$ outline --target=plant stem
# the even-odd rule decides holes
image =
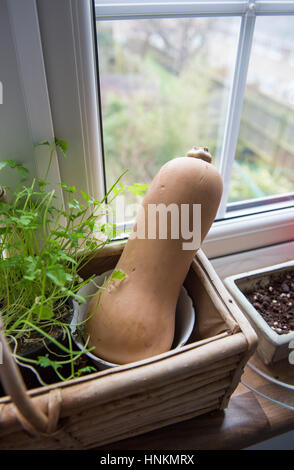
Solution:
[[[52,162],[53,155],[56,148],[54,145],[51,149],[50,153],[48,166],[44,177],[44,181],[47,181],[48,176],[49,172]]]

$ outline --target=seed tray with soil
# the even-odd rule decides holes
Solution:
[[[289,357],[291,350],[290,348],[294,348],[294,260],[281,264],[249,272],[242,273],[225,279],[225,284],[257,332],[259,340],[257,350],[263,361],[267,364]]]
[[[257,282],[255,289],[253,291],[244,293],[246,296],[262,317],[274,331],[281,335],[294,331],[294,271],[289,270],[276,274],[272,274],[269,279],[268,285],[262,285],[261,281]]]

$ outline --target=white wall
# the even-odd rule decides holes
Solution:
[[[18,63],[10,19],[8,10],[6,0],[0,0],[0,80],[3,86],[3,104],[0,104],[0,160],[8,159],[13,159],[24,164],[30,171],[32,175],[36,174],[33,152],[33,145],[28,124],[23,92],[18,71]],[[11,185],[15,174],[10,170],[3,170],[0,174],[0,185]]]

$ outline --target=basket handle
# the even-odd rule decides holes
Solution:
[[[52,424],[48,416],[35,406],[31,398],[28,396],[26,387],[18,367],[13,357],[5,336],[0,312],[0,347],[2,343],[2,354],[3,358],[2,363],[0,361],[0,375],[1,381],[7,394],[9,394],[18,410],[25,419],[33,426],[34,430],[44,433],[47,433],[52,430]]]

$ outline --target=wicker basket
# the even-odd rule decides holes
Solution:
[[[200,249],[190,268],[185,285],[194,303],[197,319],[194,330],[188,343],[181,348],[138,362],[102,371],[64,383],[58,383],[26,392],[18,374],[12,383],[4,384],[11,395],[0,398],[0,449],[85,449],[97,447],[195,417],[227,406],[231,395],[238,384],[245,365],[257,346],[257,335],[230,296],[202,251]],[[96,257],[86,270],[98,274],[114,267],[123,249],[119,246]],[[6,377],[4,368],[11,367],[18,371],[11,356],[4,347],[4,361],[0,368],[2,380]]]

